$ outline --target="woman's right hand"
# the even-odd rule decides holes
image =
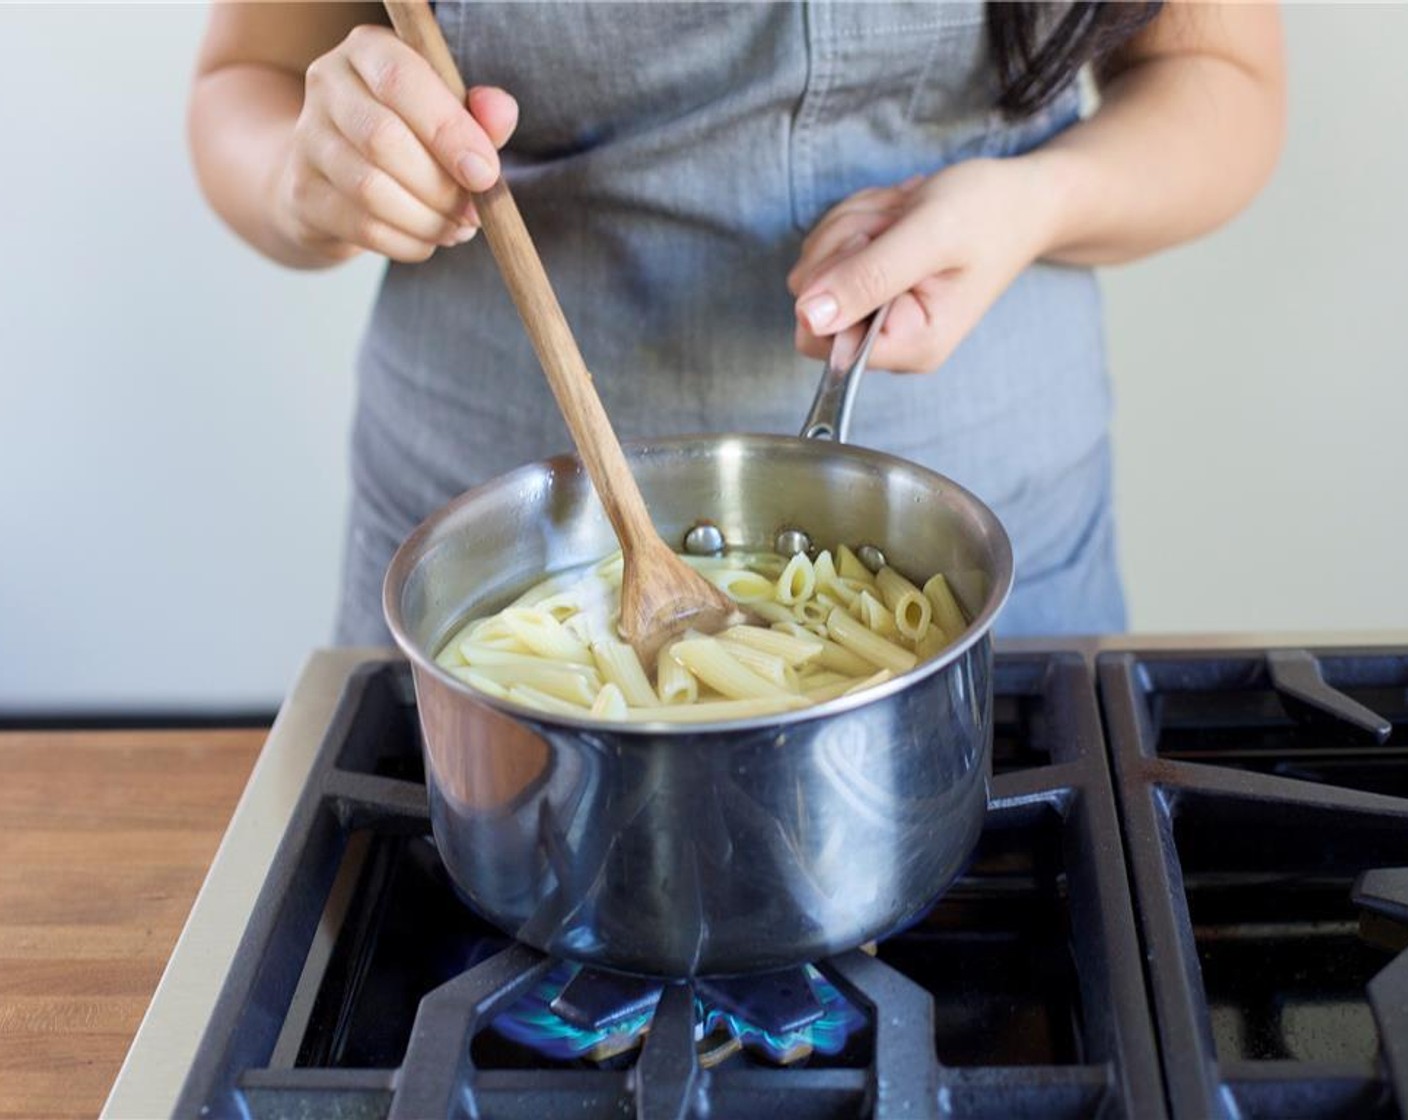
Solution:
[[[367,249],[401,262],[423,262],[438,249],[469,241],[479,227],[470,192],[486,191],[501,174],[497,149],[507,142],[517,122],[517,103],[508,93],[493,87],[473,87],[462,106],[429,64],[387,28],[359,25],[334,49],[316,59],[306,70],[304,101],[283,163],[275,177],[271,212],[282,236],[306,253],[333,263]]]

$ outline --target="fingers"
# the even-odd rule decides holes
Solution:
[[[868,367],[898,373],[928,373],[940,368],[976,323],[997,293],[969,270],[961,269],[923,280],[918,285],[894,298],[869,359]],[[799,320],[796,330],[795,344],[801,353],[822,360],[828,359],[834,339],[841,338],[844,345],[857,343],[865,324],[858,324],[828,337],[813,336]]]
[[[469,193],[430,153],[403,119],[393,110],[379,101],[347,61],[334,58],[318,77],[323,87],[330,87],[318,102],[331,129],[337,133],[371,165],[389,174],[426,204],[450,219],[464,213],[469,203]]]
[[[796,302],[797,315],[816,336],[828,336],[852,325],[884,303],[945,268],[926,233],[922,210],[910,210],[867,244],[848,254],[839,254],[808,279]]]
[[[489,189],[501,174],[496,144],[472,113],[466,110],[425,60],[385,28],[366,27],[355,30],[347,39],[346,59],[378,103],[391,112],[445,171],[467,190],[477,192]],[[368,143],[383,143],[388,158],[405,153],[404,139],[398,130],[378,115],[363,128]],[[507,94],[497,91],[499,98],[480,90],[478,101],[489,109],[502,144],[512,130]],[[367,153],[377,165],[387,167],[395,165]]]
[[[811,286],[813,280],[823,271],[868,244],[895,223],[899,212],[887,211],[851,211],[827,223],[825,229],[819,229],[803,243],[802,252],[797,262],[787,275],[787,288],[796,297]]]
[[[933,305],[942,302],[942,294],[931,286],[920,294],[913,291],[906,292],[893,300],[870,360],[875,367],[896,372],[928,372],[937,368],[946,358],[956,338],[952,330],[952,316],[946,321],[924,299],[929,299]]]
[[[495,148],[502,148],[510,138],[518,122],[519,109],[516,99],[504,91],[495,87],[481,86],[470,88],[467,97],[467,105],[471,113],[485,131]]]
[[[359,246],[400,262],[417,263],[427,260],[435,251],[437,244],[406,233],[376,216],[337,188],[331,181],[315,172],[298,177],[294,189],[299,213],[311,216],[304,219],[309,228],[321,237],[349,246]]]
[[[463,203],[459,214],[448,215],[433,207],[387,172],[370,162],[338,133],[329,131],[320,142],[316,162],[317,168],[338,192],[357,203],[372,217],[417,240],[435,245],[449,246],[467,241],[476,233],[476,224],[464,210],[468,203]],[[462,193],[451,184],[454,195]]]
[[[501,171],[497,148],[509,139],[517,123],[518,103],[504,91],[487,86],[471,89],[462,105],[424,59],[386,28],[358,27],[334,50],[316,60],[306,71],[304,106],[295,129],[295,141],[280,183],[285,228],[340,242],[349,253],[354,246],[371,249],[403,262],[425,260],[437,248],[469,240],[479,223],[471,195],[496,183]]]

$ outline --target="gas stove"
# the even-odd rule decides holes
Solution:
[[[1000,646],[994,673],[994,768],[986,826],[969,869],[922,920],[878,944],[771,976],[661,984],[548,959],[491,928],[460,901],[438,860],[429,829],[418,729],[408,666],[378,650],[316,653],[281,714],[106,1108],[105,1116],[406,1117],[986,1117],[1408,1116],[1408,676],[1408,647],[1235,649],[1184,639],[1157,650],[1135,640]]]

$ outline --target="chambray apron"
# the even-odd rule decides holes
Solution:
[[[894,183],[975,156],[1011,156],[1041,143],[1077,118],[1074,88],[1041,113],[1013,125],[996,115],[982,3],[730,4],[441,3],[437,15],[468,82],[500,85],[519,97],[522,121],[504,157],[505,172],[621,438],[722,431],[796,433],[814,392],[820,366],[794,352],[792,298],[783,283],[804,235],[829,208],[863,187]],[[1109,404],[1098,290],[1088,270],[1036,265],[1021,275],[941,369],[928,375],[873,374],[861,385],[851,441],[917,461],[968,486],[997,512],[1015,542],[1017,583],[997,630],[1011,635],[1122,629],[1124,608],[1114,554],[1107,431]],[[570,440],[486,246],[479,238],[418,265],[389,265],[360,354],[352,454],[353,488],[337,639],[350,644],[387,641],[379,590],[392,553],[417,522],[459,493],[522,464],[570,449]]]

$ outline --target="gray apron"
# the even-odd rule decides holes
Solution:
[[[981,3],[746,4],[441,3],[436,11],[468,83],[501,85],[520,99],[521,124],[503,158],[507,177],[621,438],[722,431],[797,433],[820,369],[792,349],[793,308],[784,280],[805,234],[828,209],[862,187],[893,184],[974,156],[1012,156],[1039,144],[1077,119],[1074,88],[1041,113],[1013,125],[997,116]],[[1014,538],[1018,584],[998,628],[1003,633],[1097,632],[1123,628],[1123,604],[1113,552],[1107,438],[1109,405],[1098,290],[1089,270],[1036,265],[1023,272],[941,369],[929,375],[870,375],[860,391],[851,442],[901,455],[955,478],[992,506]],[[478,239],[417,265],[390,264],[362,345],[352,455],[353,489],[337,639],[349,643],[386,641],[379,589],[392,552],[419,520],[464,490],[571,444],[486,245]]]

